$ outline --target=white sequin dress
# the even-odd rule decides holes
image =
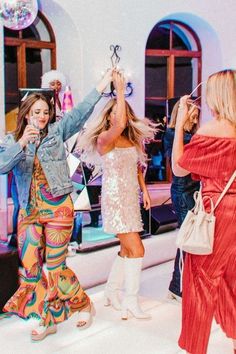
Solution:
[[[121,148],[115,148],[103,156],[102,157],[103,170],[102,183],[102,199],[101,203],[102,209],[103,227],[105,232],[115,234],[133,232],[139,232],[143,230],[143,226],[141,218],[139,199],[139,189],[137,163],[138,163],[138,154],[135,147]]]

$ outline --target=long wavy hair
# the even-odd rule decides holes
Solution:
[[[200,112],[200,107],[199,107],[195,104],[193,100],[188,100],[187,107],[188,105],[188,109],[189,115],[188,113],[188,118],[184,126],[184,130],[192,134],[196,133],[197,129],[199,128]],[[175,104],[172,110],[170,120],[168,126],[170,128],[175,128],[176,124],[177,117],[180,100],[178,100]],[[198,123],[196,124],[191,122],[190,120],[195,110],[195,112],[196,115],[196,111],[197,111],[198,117]],[[191,129],[188,128],[192,125]],[[197,108],[195,109],[193,111],[193,108]]]
[[[104,131],[108,130],[110,127],[110,123],[109,118],[112,111],[113,106],[117,104],[116,99],[112,98],[105,106],[98,118],[92,119],[88,121],[85,129],[79,135],[77,140],[77,144],[75,150],[80,156],[81,160],[85,162],[88,165],[92,165],[101,164],[100,156],[96,150],[98,136]],[[132,108],[126,100],[125,102],[125,106],[127,118],[127,125],[121,135],[126,137],[132,145],[136,147],[139,155],[139,159],[142,164],[145,164],[146,156],[143,146],[144,141],[150,139],[154,138],[154,135],[157,130],[157,125],[148,119],[146,118],[141,119],[136,116]]]
[[[45,96],[39,93],[32,93],[22,102],[20,107],[19,110],[17,118],[17,124],[16,129],[14,132],[15,140],[17,141],[21,138],[28,123],[27,118],[26,120],[26,115],[29,114],[31,108],[33,104],[39,100],[41,100],[47,103],[49,110],[49,123],[53,117],[54,111],[53,105],[49,102],[48,101]]]
[[[214,113],[217,119],[225,119],[232,123],[236,127],[236,71],[231,69],[226,70],[220,71],[211,75],[208,79],[206,89],[206,100],[209,107]]]

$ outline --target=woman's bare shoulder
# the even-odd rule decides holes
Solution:
[[[216,120],[212,120],[205,123],[198,129],[197,134],[202,135],[213,137],[226,138],[236,138],[236,130],[232,125],[225,121],[221,120],[220,121]]]
[[[114,142],[110,143],[107,143],[106,140],[106,135],[102,133],[105,133],[106,132],[102,132],[98,137],[96,147],[97,152],[101,155],[101,156],[107,153],[114,148]]]
[[[212,129],[215,129],[215,123],[211,121],[209,121],[200,126],[198,130],[197,129],[197,134],[209,136],[212,136]]]

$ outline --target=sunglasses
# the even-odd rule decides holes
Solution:
[[[189,95],[191,97],[196,90],[197,92],[197,90],[201,85],[205,84],[206,81],[203,81],[199,83],[193,90]]]
[[[199,96],[190,102],[188,102],[189,104],[190,105],[197,108],[197,109],[201,110],[201,108],[196,102],[202,97],[200,96]],[[190,98],[197,90],[201,85],[205,84],[205,81],[203,81],[199,83],[192,91],[189,95]]]

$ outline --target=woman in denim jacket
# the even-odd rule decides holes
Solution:
[[[65,115],[63,120],[50,125],[50,120],[53,114],[53,108],[43,95],[35,93],[28,96],[22,103],[19,111],[16,130],[14,134],[7,135],[4,143],[0,147],[0,173],[5,174],[12,170],[15,177],[19,196],[20,210],[18,220],[18,248],[24,271],[19,288],[6,304],[4,310],[24,318],[36,316],[41,319],[38,328],[33,330],[31,334],[32,340],[41,340],[49,334],[55,333],[57,329],[56,324],[65,320],[75,312],[79,312],[77,327],[86,328],[91,324],[92,308],[89,298],[83,290],[74,272],[66,266],[67,247],[70,240],[73,224],[73,206],[70,194],[72,187],[66,157],[64,142],[80,130],[91,114],[103,91],[111,80],[113,70],[109,70],[97,87],[75,108],[69,113]],[[43,259],[45,255],[48,272],[47,278],[43,270]]]
[[[183,177],[177,177],[172,172],[171,194],[171,198],[173,205],[177,218],[179,227],[181,225],[188,211],[193,208],[194,204],[193,193],[198,190],[200,186],[198,181],[194,181],[191,177],[191,173]],[[165,154],[170,160],[170,166],[171,164],[171,158],[174,138],[175,132],[175,127],[179,104],[179,100],[173,108],[170,121],[167,129],[164,136],[164,146]],[[189,116],[184,129],[184,144],[188,144],[190,141],[198,126],[199,115],[199,111],[198,107],[193,104],[189,104]],[[180,252],[178,248],[175,260],[174,270],[169,288],[170,297],[176,299],[177,301],[181,301],[180,278],[179,262],[180,256]]]

